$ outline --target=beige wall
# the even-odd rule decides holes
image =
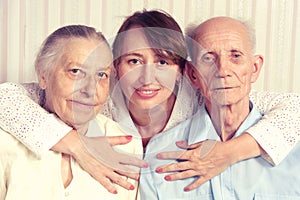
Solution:
[[[254,86],[258,90],[286,91],[293,92],[300,92],[300,85],[297,77],[300,73],[300,1],[296,0],[184,0],[72,0],[0,0],[0,83],[6,81],[22,82],[35,81],[33,66],[34,58],[39,46],[47,35],[62,25],[71,24],[84,24],[95,26],[105,34],[108,39],[113,37],[125,16],[129,15],[136,10],[159,8],[171,13],[183,28],[190,22],[199,22],[213,16],[224,15],[230,16],[251,21],[255,25],[257,37],[257,52],[265,55],[265,65],[259,80]]]

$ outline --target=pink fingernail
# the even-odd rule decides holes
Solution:
[[[132,190],[136,189],[135,188],[132,184],[129,189]]]
[[[148,168],[149,167],[148,163],[145,163],[143,166],[143,167]]]
[[[161,168],[157,168],[156,171],[158,173],[160,173],[164,170]]]
[[[170,181],[171,179],[171,178],[168,174],[166,177],[165,175],[165,180]]]
[[[160,158],[161,160],[162,156],[161,154],[157,154],[156,156],[159,160]]]
[[[128,135],[130,136],[126,136],[127,141],[128,140],[131,140],[132,138],[132,136]]]
[[[113,190],[113,194],[117,194],[118,193],[116,189],[114,192]]]

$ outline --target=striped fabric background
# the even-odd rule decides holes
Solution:
[[[288,92],[300,92],[300,1],[296,0],[0,0],[0,83],[5,81],[22,82],[36,81],[33,68],[34,58],[40,45],[47,35],[62,25],[73,24],[84,24],[94,26],[99,30],[103,32],[108,39],[113,37],[125,17],[131,14],[135,11],[144,9],[162,9],[169,13],[178,21],[182,28],[186,27],[191,22],[200,22],[210,17],[224,15],[251,21],[256,29],[257,39],[257,47],[256,52],[264,55],[265,63],[259,80],[253,87],[258,90],[266,90]]]

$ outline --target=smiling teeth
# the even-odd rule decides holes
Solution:
[[[151,90],[145,90],[147,91],[142,90],[144,91],[139,91],[142,93],[148,95],[153,93],[153,91]]]

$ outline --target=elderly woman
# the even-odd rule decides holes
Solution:
[[[103,136],[108,131],[113,134],[124,135],[124,133],[118,125],[102,115],[98,115],[99,120],[96,122],[94,119],[104,104],[108,95],[109,85],[110,68],[112,61],[112,57],[110,49],[104,37],[101,33],[96,32],[94,28],[78,25],[62,27],[51,34],[45,41],[42,46],[36,59],[35,65],[41,90],[40,105],[49,112],[54,114],[67,124],[77,131],[78,134],[89,136]],[[117,195],[110,193],[78,165],[70,155],[60,153],[50,152],[40,159],[36,156],[17,140],[8,133],[1,129],[0,136],[0,199],[10,200],[21,199],[76,199],[80,200],[85,199],[135,199],[136,195],[136,189],[128,190],[119,187]],[[130,152],[134,151],[135,142],[122,147],[119,150]],[[128,180],[132,185],[136,186],[136,181],[132,180]],[[106,148],[110,148],[107,142]],[[38,113],[30,113],[36,115]]]

